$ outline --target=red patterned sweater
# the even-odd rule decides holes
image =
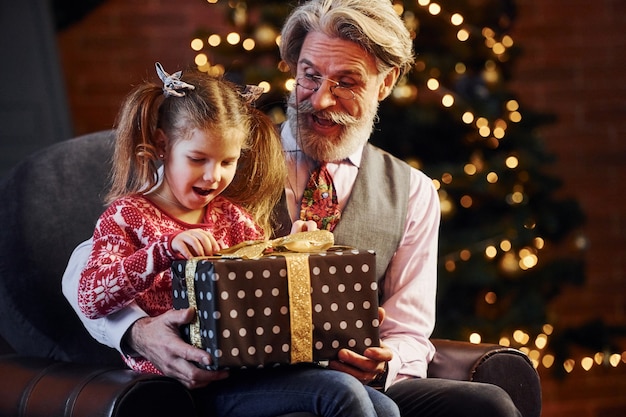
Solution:
[[[263,239],[263,232],[247,212],[219,195],[207,207],[204,222],[200,224],[188,224],[171,217],[141,195],[120,198],[112,203],[97,221],[93,237],[93,248],[87,264],[81,275],[79,287],[78,302],[83,313],[90,318],[98,318],[119,310],[134,301],[151,316],[156,316],[172,309],[171,278],[170,265],[176,257],[172,252],[170,246],[171,239],[180,232],[188,229],[199,228],[209,231],[224,248],[248,240]],[[133,369],[145,372],[160,373],[151,363],[142,358],[125,357],[127,364]]]

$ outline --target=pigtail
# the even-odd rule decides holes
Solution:
[[[111,177],[111,188],[106,198],[109,203],[117,198],[130,194],[147,192],[158,183],[158,158],[156,145],[153,141],[157,127],[160,106],[164,99],[162,88],[153,83],[146,83],[135,88],[126,98],[119,112],[116,123],[116,143],[113,158]]]
[[[237,174],[228,188],[224,191],[224,195],[232,201],[241,205],[253,216],[255,220],[263,229],[267,237],[272,235],[271,217],[275,206],[281,198],[287,173],[279,133],[270,118],[256,108],[250,107],[251,119],[250,145],[243,152],[239,160]]]

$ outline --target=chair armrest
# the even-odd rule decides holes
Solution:
[[[529,358],[519,350],[492,344],[474,344],[467,342],[455,341],[440,339],[432,339],[432,343],[436,346],[436,353],[428,369],[428,377],[470,381],[494,384],[504,389],[511,397],[517,407],[524,417],[539,417],[541,412],[541,387],[538,374]]]
[[[135,417],[140,415],[196,417],[195,408],[189,391],[180,383],[170,378],[151,374],[140,374],[127,369],[105,368],[17,355],[1,355],[0,363],[0,416],[21,416],[25,417],[46,416],[79,417]]]

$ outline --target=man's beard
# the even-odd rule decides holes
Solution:
[[[372,132],[377,117],[378,103],[365,107],[362,118],[356,118],[348,114],[329,111],[315,111],[309,100],[305,100],[296,105],[296,95],[295,90],[290,94],[287,104],[287,117],[290,129],[299,146],[306,155],[318,161],[340,161],[350,156],[361,146],[367,142]],[[312,113],[324,119],[330,120],[341,126],[341,132],[335,135],[321,135],[315,132],[310,126]]]

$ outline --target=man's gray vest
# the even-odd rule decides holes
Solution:
[[[386,269],[402,238],[405,226],[408,203],[410,178],[410,167],[402,161],[368,143],[364,149],[360,167],[350,196],[341,214],[341,218],[333,232],[336,244],[366,250],[373,249],[376,253],[376,271],[379,281],[383,280]],[[275,228],[275,236],[283,236],[289,233],[291,225],[284,193],[275,211],[276,222],[279,226]]]

